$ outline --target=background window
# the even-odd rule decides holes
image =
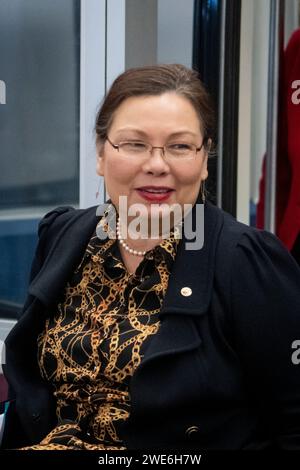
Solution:
[[[80,88],[80,0],[0,0],[0,52],[1,62],[0,79],[6,83],[6,104],[0,106],[0,143],[1,149],[0,174],[0,317],[17,316],[18,309],[23,303],[27,286],[29,270],[36,242],[36,231],[38,220],[49,209],[62,204],[77,205],[79,196],[79,110]]]

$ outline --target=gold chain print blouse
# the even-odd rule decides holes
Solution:
[[[131,377],[141,361],[151,338],[158,331],[160,324],[158,315],[166,292],[170,271],[175,258],[179,239],[175,230],[170,237],[147,253],[134,274],[129,274],[123,263],[116,240],[109,238],[101,240],[94,231],[81,262],[65,288],[63,300],[58,306],[52,317],[47,320],[44,330],[38,338],[38,357],[41,374],[54,388],[54,394],[57,400],[57,413],[58,424],[39,444],[24,449],[69,449],[102,450],[125,449],[124,444],[118,436],[118,425],[126,421],[130,413],[130,398],[128,389]],[[106,232],[110,230],[106,217],[113,206],[109,206],[99,223]]]

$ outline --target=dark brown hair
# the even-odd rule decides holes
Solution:
[[[174,92],[186,98],[190,101],[197,113],[201,125],[205,143],[210,139],[214,142],[215,132],[215,117],[211,99],[203,84],[200,80],[197,72],[180,64],[159,64],[161,65],[146,66],[128,69],[116,78],[104,100],[97,114],[95,129],[97,143],[102,143],[106,138],[113,119],[114,114],[122,102],[129,97],[142,96],[160,95],[166,92]]]

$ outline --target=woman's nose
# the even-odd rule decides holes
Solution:
[[[164,148],[162,147],[153,147],[151,151],[150,153],[149,151],[149,157],[145,163],[144,166],[144,170],[147,172],[159,173],[159,174],[168,172],[169,170],[169,166],[165,158],[164,153]]]

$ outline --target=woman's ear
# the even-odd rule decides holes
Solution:
[[[203,181],[207,179],[208,177],[207,159],[208,158],[207,153],[205,159],[203,162],[203,164],[201,172],[201,180]]]
[[[210,137],[207,142],[207,152],[209,153],[211,151],[212,147],[212,140]]]
[[[104,144],[102,143],[97,143],[96,148],[97,154],[96,171],[99,176],[104,176]]]
[[[207,179],[208,175],[208,159],[209,153],[211,146],[211,139],[209,139],[207,143],[207,145],[205,145],[204,153],[204,157],[202,163],[201,176],[201,180],[203,181]]]

